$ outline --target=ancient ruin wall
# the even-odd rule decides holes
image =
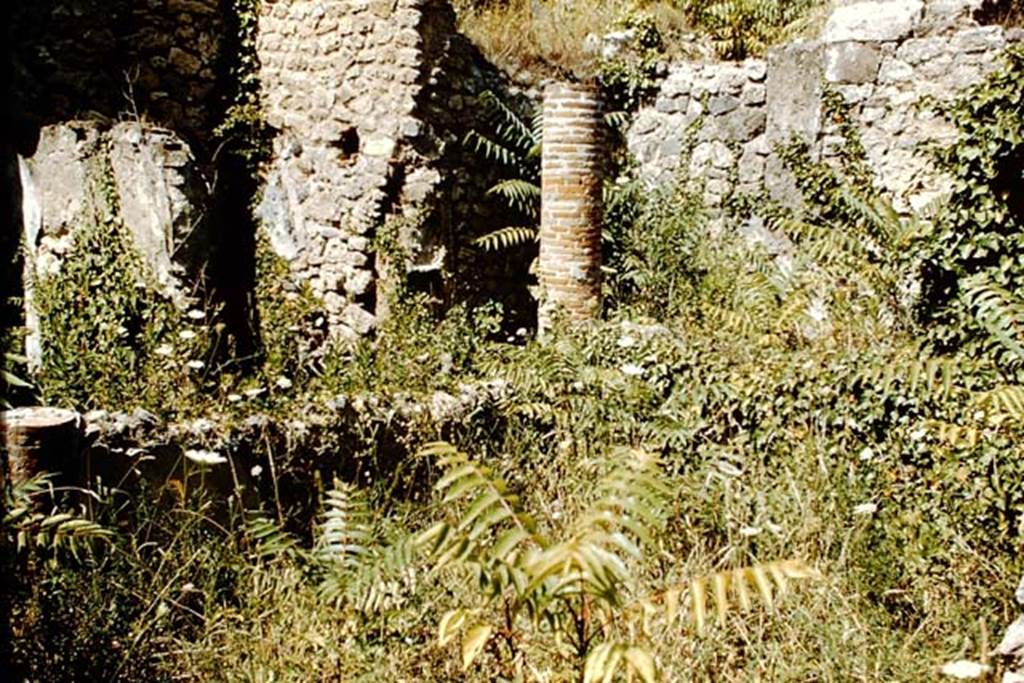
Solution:
[[[914,150],[920,142],[950,140],[952,127],[916,104],[925,96],[948,99],[999,67],[1002,50],[1021,38],[1020,31],[979,25],[973,15],[980,3],[973,0],[884,0],[847,3],[835,9],[818,40],[800,41],[773,49],[767,59],[735,63],[673,64],[654,104],[639,113],[629,133],[629,146],[639,161],[641,173],[653,183],[668,182],[683,162],[682,175],[703,187],[704,198],[710,206],[719,206],[735,193],[754,193],[765,187],[774,198],[789,202],[798,198],[793,183],[772,150],[796,137],[808,143],[814,158],[835,158],[844,143],[834,124],[822,115],[825,85],[840,93],[859,132],[879,188],[891,195],[898,210],[918,209],[931,202],[942,188],[929,161]]]
[[[267,122],[278,131],[259,215],[275,251],[289,262],[297,277],[309,283],[314,294],[324,302],[332,332],[346,337],[368,333],[376,323],[377,276],[374,241],[387,225],[397,232],[401,223],[414,223],[429,207],[428,199],[442,179],[429,145],[421,139],[434,134],[418,115],[436,41],[454,33],[454,15],[446,3],[418,0],[336,0],[332,1],[280,0],[266,2],[260,24],[259,53]],[[440,248],[415,255],[422,263],[444,259]]]
[[[221,108],[218,103],[227,34],[231,29],[225,4],[219,0],[34,0],[9,0],[9,46],[13,63],[12,94],[4,106],[12,108],[11,118],[19,124],[20,151],[31,154],[32,128],[78,119],[106,121],[141,119],[173,130],[190,141],[209,139]]]
[[[482,119],[478,95],[483,89],[505,92],[504,79],[455,28],[453,9],[447,0],[267,0],[261,3],[257,48],[264,110],[275,137],[260,191],[259,221],[275,252],[289,262],[298,282],[306,282],[324,305],[326,327],[338,337],[356,337],[372,330],[382,309],[383,251],[399,251],[393,271],[416,271],[433,284],[456,252],[454,235],[484,233],[494,222],[483,197],[494,176],[461,142],[469,125]],[[222,0],[84,0],[78,3],[17,1],[10,11],[15,80],[5,113],[15,123],[4,131],[23,159],[6,169],[21,209],[15,232],[28,232],[31,261],[59,267],[89,190],[83,171],[97,155],[110,155],[125,221],[160,281],[191,294],[196,283],[179,279],[183,272],[208,260],[210,272],[231,276],[223,261],[252,258],[238,242],[239,215],[223,212],[224,184],[239,185],[214,136],[235,85],[240,20]],[[206,244],[205,230],[218,236],[220,248],[199,253],[181,241]]]

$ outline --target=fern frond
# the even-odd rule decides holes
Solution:
[[[52,474],[41,474],[13,485],[8,493],[7,511],[2,521],[2,526],[16,537],[16,547],[18,551],[34,548],[55,552],[65,551],[77,558],[81,552],[94,550],[99,543],[109,541],[114,532],[93,521],[68,512],[55,511],[48,514],[39,511],[37,499],[42,496],[52,495]]]
[[[916,350],[911,350],[912,355],[905,355],[890,358],[884,363],[872,363],[861,372],[860,376],[862,385],[873,389],[883,395],[893,394],[899,387],[913,395],[929,399],[947,399],[962,391],[957,380],[959,376],[965,372],[964,361],[955,358],[919,356]]]
[[[435,569],[440,569],[450,563],[463,560],[472,555],[477,561],[489,564],[495,562],[508,562],[518,551],[520,545],[527,541],[540,542],[534,520],[523,510],[518,496],[510,492],[504,481],[494,475],[491,470],[470,460],[468,456],[447,443],[437,442],[425,446],[419,452],[420,456],[438,458],[438,464],[445,473],[435,486],[436,490],[443,492],[442,504],[464,508],[456,523],[441,522],[422,534],[417,540],[418,545],[428,547],[435,560]]]
[[[275,521],[260,515],[254,515],[246,519],[245,526],[246,535],[249,540],[252,552],[255,558],[259,560],[272,560],[284,557],[293,558],[302,555],[302,549],[297,538],[282,528]]]
[[[513,178],[500,181],[487,190],[487,194],[499,196],[511,207],[521,212],[532,219],[536,219],[539,214],[539,208],[541,189],[536,183],[526,180]]]
[[[628,111],[620,110],[605,113],[603,117],[604,124],[612,131],[624,131],[628,126],[632,117]]]
[[[1013,362],[1024,362],[1024,301],[1002,287],[994,283],[983,274],[978,274],[962,280],[963,298],[977,320],[1000,346],[1011,355]]]
[[[371,520],[368,503],[365,498],[355,486],[335,479],[331,490],[326,493],[324,500],[324,517],[319,529],[317,555],[318,559],[325,563],[333,564],[341,568],[352,568],[358,566],[368,551],[368,547],[373,538]]]
[[[463,143],[468,146],[472,147],[474,151],[482,154],[487,159],[501,164],[511,169],[518,170],[522,169],[522,154],[513,148],[497,140],[493,139],[472,129],[464,136]]]
[[[860,219],[860,223],[867,229],[867,233],[879,240],[882,244],[887,246],[892,244],[896,235],[900,233],[903,220],[889,201],[880,193],[867,200],[849,184],[844,182],[839,186],[839,195],[845,203],[850,212]]]
[[[540,139],[537,126],[528,124],[522,117],[503,101],[493,91],[484,91],[479,97],[479,101],[484,108],[487,116],[493,121],[495,129],[502,141],[518,150],[523,155],[529,154],[533,148],[539,145]],[[540,112],[536,112],[535,116],[539,116]]]
[[[998,426],[1008,422],[1014,425],[1024,425],[1024,386],[1016,385],[1005,385],[976,395],[974,400],[976,405],[986,412],[990,421]]]
[[[925,422],[925,427],[934,433],[939,440],[955,448],[972,449],[979,443],[982,433],[976,426],[955,424],[938,420],[929,420]]]
[[[626,669],[628,679],[632,681],[635,676],[645,683],[654,683],[657,679],[657,669],[654,658],[646,649],[620,642],[604,642],[593,648],[585,661],[583,683],[598,683],[615,680],[616,673],[622,668]]]
[[[788,592],[790,581],[820,578],[820,573],[799,560],[785,560],[739,568],[693,579],[687,584],[669,589],[650,601],[662,603],[667,626],[671,626],[680,616],[679,606],[683,595],[689,592],[692,620],[698,633],[703,633],[707,627],[709,595],[714,605],[718,622],[724,625],[728,613],[736,606],[745,611],[753,606],[753,596],[757,595],[766,606],[771,608]],[[735,604],[730,603],[730,597],[735,597]]]

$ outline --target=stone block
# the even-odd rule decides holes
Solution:
[[[787,142],[794,136],[808,142],[815,140],[821,128],[822,82],[824,74],[823,44],[815,42],[799,42],[771,49],[768,59],[767,92],[767,114],[766,131],[770,143]]]
[[[920,0],[873,0],[837,7],[827,21],[822,38],[827,43],[838,43],[850,41],[871,42],[881,42],[898,41],[909,36],[923,18],[924,3]]]
[[[825,78],[830,82],[848,84],[861,84],[873,81],[878,73],[881,55],[878,49],[873,45],[854,42],[843,42],[828,45],[825,50]]]
[[[761,83],[752,83],[747,86],[742,93],[741,100],[744,104],[751,105],[762,105],[766,100],[766,87]]]
[[[915,80],[915,73],[913,68],[907,63],[895,58],[889,58],[883,60],[878,72],[878,82],[882,84],[905,83],[911,82]]]
[[[718,119],[718,127],[725,139],[729,141],[744,142],[749,141],[764,132],[767,115],[765,107],[753,107],[743,106]]]
[[[904,41],[897,50],[896,55],[900,60],[912,65],[917,65],[935,59],[949,50],[949,39],[942,37],[930,37],[926,38],[914,38]]]
[[[708,113],[713,116],[720,116],[728,113],[736,109],[740,106],[740,99],[731,95],[717,95],[710,98],[708,105]]]
[[[1002,26],[985,26],[965,30],[954,34],[950,40],[950,47],[955,53],[964,54],[1002,50],[1006,45]]]
[[[362,153],[371,157],[391,157],[396,149],[397,143],[395,139],[386,136],[381,135],[366,138],[363,144]]]

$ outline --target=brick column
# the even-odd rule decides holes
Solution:
[[[597,318],[601,307],[601,239],[603,144],[601,105],[596,88],[579,84],[556,83],[548,86],[544,93],[543,129],[542,189],[539,266],[539,278],[542,294],[539,313],[539,329],[542,334],[550,326],[553,316],[558,309],[570,322]]]

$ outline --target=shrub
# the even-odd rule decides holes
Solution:
[[[118,199],[105,160],[99,160],[93,170],[88,202],[81,217],[81,225],[72,233],[72,245],[56,272],[43,272],[33,264],[36,276],[32,285],[32,303],[38,318],[38,339],[42,362],[35,376],[41,398],[46,402],[89,408],[126,404],[151,407],[163,405],[182,410],[204,384],[209,370],[206,366],[217,339],[186,327],[185,316],[157,288],[135,248],[127,229],[121,222]],[[181,403],[175,406],[169,397],[174,395]]]

